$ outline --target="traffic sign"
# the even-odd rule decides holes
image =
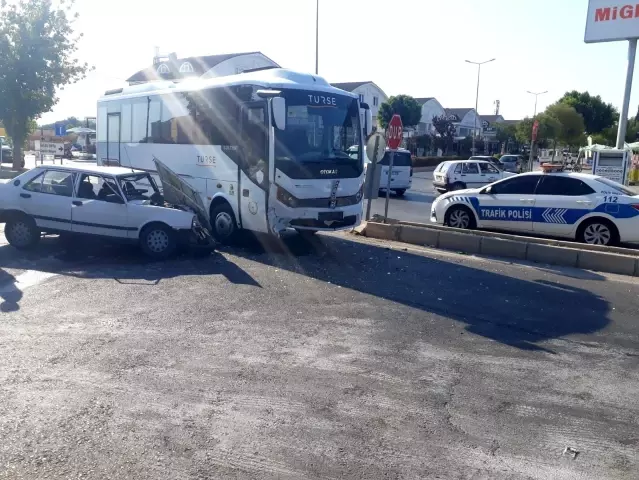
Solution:
[[[60,123],[56,123],[55,126],[55,135],[61,137],[66,135],[66,127],[64,124]]]
[[[387,142],[388,148],[392,150],[396,150],[399,146],[401,142],[403,134],[403,124],[400,115],[394,114],[389,124],[387,131]]]
[[[539,123],[536,119],[533,124],[532,131],[532,141],[535,142],[537,138],[538,133]]]
[[[384,138],[381,134],[376,132],[369,138],[366,144],[366,154],[369,160],[374,163],[377,163],[382,160],[386,149],[386,142]]]

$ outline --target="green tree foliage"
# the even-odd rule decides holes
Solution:
[[[517,129],[516,124],[507,123],[495,123],[496,135],[496,140],[501,143],[509,142],[509,140],[514,141],[516,138],[517,133]]]
[[[620,115],[612,104],[604,102],[599,95],[595,96],[591,96],[588,92],[571,91],[566,93],[558,102],[573,107],[578,113],[582,115],[585,126],[585,132],[591,134],[603,132],[607,128],[612,127]]]
[[[378,113],[378,122],[383,129],[386,129],[391,119],[394,114],[399,114],[401,118],[404,127],[412,127],[418,125],[421,119],[421,106],[412,96],[406,95],[399,95],[397,96],[391,96],[388,101],[381,104]]]
[[[22,148],[32,126],[31,121],[51,109],[58,101],[56,91],[66,85],[83,79],[90,67],[85,63],[81,63],[73,57],[77,49],[78,41],[82,34],[76,35],[73,26],[78,14],[72,15],[70,11],[73,2],[61,0],[54,6],[52,0],[18,0],[10,3],[2,0],[0,6],[0,116],[15,146],[14,157],[14,168],[22,167]]]
[[[549,118],[549,122],[554,126],[548,137],[567,146],[577,146],[585,144],[585,126],[583,117],[572,107],[566,104],[559,102],[548,107],[542,116]]]

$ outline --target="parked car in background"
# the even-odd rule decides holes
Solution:
[[[519,155],[508,154],[500,157],[499,161],[501,162],[505,171],[513,173],[522,173],[524,167],[525,159]]]
[[[412,164],[412,157],[409,151],[401,148],[395,151],[391,177],[390,190],[399,196],[403,196],[407,190],[411,188],[412,184],[413,169]],[[385,192],[388,184],[388,179],[390,164],[390,150],[387,150],[379,164],[382,169],[381,173],[380,190]]]
[[[1,146],[2,154],[2,163],[12,163],[13,161],[13,152],[12,148],[8,145],[3,145]]]
[[[501,161],[492,156],[471,156],[468,160],[485,161],[489,162],[492,164],[496,167],[501,170],[504,170],[504,166],[501,162]]]
[[[513,173],[503,171],[497,168],[493,163],[482,160],[479,161],[469,160],[463,161],[447,161],[442,163],[437,166],[433,174],[433,185],[436,190],[441,193],[457,190],[461,190],[469,188],[477,188],[514,175]]]

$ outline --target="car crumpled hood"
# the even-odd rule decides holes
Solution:
[[[173,205],[186,207],[190,209],[197,215],[201,225],[210,231],[212,230],[206,209],[198,192],[191,187],[187,182],[169,168],[162,162],[154,156],[153,159],[162,184],[162,193],[165,201]]]

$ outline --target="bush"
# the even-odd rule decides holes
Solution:
[[[413,167],[427,167],[436,166],[441,163],[445,161],[462,160],[467,160],[469,157],[451,156],[444,156],[440,157],[432,156],[428,156],[426,157],[413,157],[412,162]]]

